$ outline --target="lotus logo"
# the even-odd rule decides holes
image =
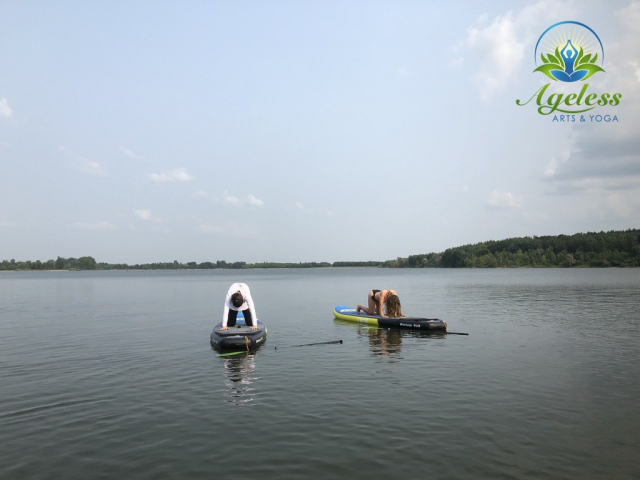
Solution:
[[[540,55],[542,62],[533,72],[541,72],[554,81],[571,82],[584,81],[596,73],[605,71],[602,67],[596,64],[600,52],[600,64],[603,65],[604,53],[602,43],[596,33],[587,25],[574,21],[563,21],[555,24],[545,30],[538,40],[534,53],[534,57],[537,66],[538,50],[542,51]]]
[[[619,105],[622,97],[622,93],[598,93],[589,91],[589,83],[583,83],[572,92],[565,88],[558,91],[550,86],[556,81],[570,83],[586,80],[596,73],[606,71],[602,68],[604,57],[604,51],[601,40],[591,28],[584,24],[574,21],[564,21],[555,24],[546,29],[535,44],[534,60],[542,59],[542,63],[533,71],[542,73],[552,80],[541,87],[526,101],[516,99],[517,106],[525,106],[532,102],[536,105],[538,113],[542,115],[553,115],[553,122],[619,122],[617,115],[597,115],[593,114],[581,115],[598,107],[615,107]]]

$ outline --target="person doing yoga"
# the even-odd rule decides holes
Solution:
[[[395,290],[371,290],[368,295],[368,306],[357,305],[357,313],[364,312],[369,315],[379,315],[383,317],[390,317],[397,318],[404,317],[401,311],[401,306],[399,298]],[[386,305],[387,313],[385,316],[384,307]]]
[[[246,325],[253,329],[258,329],[257,322],[257,315],[253,301],[250,292],[249,287],[243,283],[235,283],[230,286],[227,294],[224,305],[222,325],[221,330],[226,330],[230,327],[235,327],[238,311],[242,311],[244,316]]]

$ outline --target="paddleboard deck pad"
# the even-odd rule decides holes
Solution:
[[[219,349],[253,350],[266,342],[267,332],[267,328],[261,321],[257,321],[258,329],[251,329],[246,324],[241,312],[239,312],[236,321],[236,325],[226,330],[221,330],[222,323],[217,324],[213,329],[210,336],[210,342],[212,347]]]
[[[368,315],[364,312],[357,313],[356,309],[346,306],[339,305],[334,308],[334,316],[338,319],[362,324],[373,325],[386,328],[396,328],[426,331],[437,331],[446,332],[447,326],[443,320],[414,317],[393,318],[376,315]]]

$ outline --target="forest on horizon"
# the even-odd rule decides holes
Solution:
[[[0,264],[0,271],[85,270],[140,270],[221,269],[283,268],[379,267],[384,268],[465,268],[572,267],[640,267],[640,229],[629,229],[621,231],[579,233],[571,235],[520,237],[471,244],[447,249],[443,252],[412,255],[384,261],[299,262],[295,263],[262,262],[258,263],[215,261],[181,263],[177,261],[129,265],[124,263],[108,263],[98,262],[91,256],[65,258],[58,256],[56,260],[30,261],[3,260]]]

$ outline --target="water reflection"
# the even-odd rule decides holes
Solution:
[[[387,328],[353,323],[337,319],[334,319],[334,323],[356,331],[358,337],[367,341],[369,348],[370,355],[376,358],[377,362],[393,363],[403,359],[401,353],[403,341],[411,338],[424,340],[433,339],[441,339],[447,335],[443,332],[434,332]]]
[[[255,354],[250,352],[243,353],[227,358],[223,361],[225,377],[225,384],[227,388],[224,393],[226,402],[235,405],[248,405],[253,403],[258,393],[253,385],[259,378],[255,373]]]
[[[358,337],[367,341],[371,355],[377,358],[378,361],[389,362],[394,362],[402,358],[401,353],[403,331],[396,329],[389,329],[360,324],[356,324],[338,319],[334,319],[334,323],[356,331]]]
[[[394,360],[401,358],[400,355],[402,343],[402,330],[395,330],[379,328],[369,328],[363,329],[360,326],[359,330],[364,330],[360,333],[366,335],[368,342],[371,355],[389,357],[390,360]]]

